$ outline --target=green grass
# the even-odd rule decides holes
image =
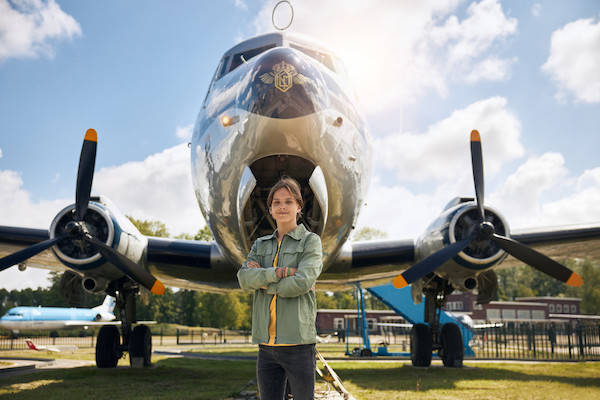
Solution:
[[[358,400],[421,399],[575,399],[579,400],[600,398],[600,363],[501,363],[465,362],[465,369],[445,369],[437,362],[430,368],[413,368],[408,360],[387,362],[368,362],[330,361],[331,365],[341,378],[349,392]],[[255,377],[255,361],[223,361],[176,358],[169,359],[153,356],[154,367],[147,369],[131,369],[127,367],[105,370],[89,367],[61,370],[50,370],[10,377],[0,377],[0,399],[101,399],[224,399],[239,391]],[[230,355],[234,354],[251,355],[256,353],[256,346],[204,346],[198,351]],[[321,344],[318,349],[326,356],[340,353],[342,346]],[[77,351],[71,358],[93,359],[93,351]],[[318,388],[323,391],[327,386],[318,379]],[[122,359],[118,365],[123,366],[129,365],[127,359]],[[256,390],[256,386],[250,386],[248,390]]]

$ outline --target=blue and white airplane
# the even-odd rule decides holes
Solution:
[[[12,308],[0,319],[0,327],[17,333],[22,330],[42,330],[59,329],[67,327],[101,325],[120,324],[120,321],[115,321],[115,316],[113,312],[115,305],[115,299],[110,296],[106,296],[102,304],[93,308],[77,308],[20,306]]]

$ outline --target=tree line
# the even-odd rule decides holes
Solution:
[[[232,291],[225,293],[209,293],[183,289],[177,290],[167,288],[163,296],[138,296],[138,320],[154,320],[160,323],[175,323],[184,325],[246,330],[251,328],[252,292]],[[577,297],[582,299],[581,307],[582,313],[597,314],[600,310],[600,269],[597,263],[588,260],[581,262],[569,259],[566,264],[582,276],[583,284],[580,288],[569,287],[527,266],[522,266],[496,270],[498,277],[498,292],[495,300],[512,300],[518,297],[549,296]],[[52,284],[47,288],[12,290],[0,289],[0,316],[16,305],[69,306],[60,289],[61,274],[52,272],[51,276]],[[356,309],[356,290],[338,292],[317,292],[317,304],[320,309]],[[142,234],[149,236],[171,237],[165,224],[158,221],[140,220],[129,218]],[[353,240],[366,240],[387,236],[384,232],[371,228],[362,228],[355,233]],[[176,238],[210,241],[213,237],[206,226],[194,234],[180,234]],[[104,296],[85,293],[81,306],[92,307],[101,304]],[[365,291],[365,305],[367,309],[388,309],[385,305]]]

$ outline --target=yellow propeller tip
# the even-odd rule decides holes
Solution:
[[[156,280],[151,289],[151,292],[157,295],[163,295],[165,291],[165,288],[163,284],[158,280]]]
[[[469,139],[473,142],[474,141],[480,142],[481,140],[479,132],[476,130],[472,130],[471,135],[471,139]]]
[[[573,271],[569,278],[566,282],[567,285],[570,286],[577,287],[581,286],[583,282],[581,276],[574,272]]]
[[[393,281],[393,286],[398,289],[400,289],[407,286],[408,284],[404,277],[400,274],[401,275],[396,276]]]
[[[97,132],[93,129],[88,129],[85,134],[84,140],[90,141],[97,142]]]

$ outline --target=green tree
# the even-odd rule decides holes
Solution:
[[[318,306],[318,308],[323,309],[338,309],[338,306],[333,292],[323,292],[317,291],[316,294],[316,298]]]
[[[592,314],[596,315],[600,314],[600,265],[596,262],[588,260],[579,263],[574,260],[570,260],[567,265],[581,275],[583,283],[580,287],[567,287],[565,294],[570,297],[578,297],[582,299],[580,307],[582,313],[587,314]]]
[[[363,227],[353,233],[352,237],[352,241],[364,241],[376,239],[388,237],[387,233],[378,229],[370,227]]]
[[[180,239],[190,240],[205,241],[211,241],[213,240],[213,236],[210,230],[206,224],[203,228],[199,229],[197,233],[194,235],[187,233],[183,233],[176,236],[175,237],[175,238]]]
[[[152,220],[139,220],[134,218],[128,215],[127,217],[139,231],[141,233],[146,236],[161,237],[170,237],[168,230],[166,226],[163,222]]]
[[[181,290],[177,292],[177,313],[178,317],[177,319],[179,323],[189,326],[200,326],[202,318],[202,309],[204,305],[201,302],[201,293],[191,290]]]
[[[201,298],[202,308],[200,312],[202,325],[225,329],[237,329],[248,326],[247,314],[247,309],[248,305],[239,297],[237,293],[230,292],[225,294],[215,293],[202,293],[200,297]]]

